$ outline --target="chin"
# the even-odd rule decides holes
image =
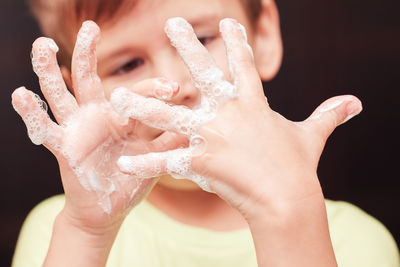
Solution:
[[[176,179],[172,177],[169,175],[165,175],[161,176],[159,181],[157,184],[170,189],[186,191],[202,191],[202,189],[195,183],[189,180],[185,179]]]

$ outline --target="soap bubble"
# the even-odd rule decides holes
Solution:
[[[191,137],[190,142],[190,146],[192,150],[192,154],[195,158],[204,154],[207,148],[207,144],[208,144],[205,138],[199,135],[195,135]]]

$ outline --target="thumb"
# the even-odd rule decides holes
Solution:
[[[362,110],[362,106],[361,102],[357,97],[349,95],[345,95],[343,96],[339,96],[333,97],[329,99],[324,102],[312,113],[310,117],[303,122],[311,131],[315,132],[319,135],[325,140],[327,139],[337,126],[341,125],[360,113]]]

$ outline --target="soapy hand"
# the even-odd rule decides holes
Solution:
[[[105,98],[101,82],[96,71],[96,56],[95,51],[100,32],[98,26],[92,22],[85,22],[79,32],[72,60],[72,78],[75,98],[68,90],[63,80],[56,58],[57,47],[53,40],[41,37],[33,43],[32,60],[34,70],[38,76],[42,90],[58,123],[53,122],[47,114],[46,105],[38,96],[22,87],[16,90],[12,96],[13,106],[23,119],[26,125],[32,142],[38,145],[43,144],[55,155],[59,163],[66,197],[66,204],[63,212],[76,222],[87,226],[102,227],[122,219],[127,212],[144,197],[154,183],[154,179],[144,180],[122,173],[115,163],[121,155],[133,155],[156,151],[164,151],[178,147],[182,139],[171,133],[164,133],[152,141],[144,141],[135,135],[135,128],[138,122],[134,120],[128,120],[118,115]],[[179,89],[177,83],[160,78],[142,81],[134,86],[133,91],[166,100],[176,95]]]
[[[117,162],[122,171],[144,178],[154,177],[166,173],[178,178],[188,178],[199,184],[203,189],[215,192],[243,214],[248,220],[273,213],[277,207],[300,207],[314,198],[323,201],[323,196],[316,173],[317,165],[327,139],[336,127],[361,111],[361,102],[355,96],[337,96],[326,101],[304,122],[293,122],[286,119],[270,108],[263,93],[262,84],[255,66],[252,50],[248,44],[244,27],[232,19],[223,19],[220,24],[220,30],[225,43],[230,69],[230,79],[226,79],[210,55],[197,39],[190,24],[181,18],[174,18],[167,21],[165,31],[190,71],[195,86],[200,90],[202,97],[201,105],[193,110],[180,106],[171,107],[154,99],[150,100],[140,99],[127,90],[116,90],[111,97],[111,103],[122,116],[137,119],[148,125],[188,136],[191,141],[189,147],[163,152],[121,157]],[[143,107],[168,110],[154,120],[153,114],[140,112]]]

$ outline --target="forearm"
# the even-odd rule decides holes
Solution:
[[[57,217],[54,224],[51,242],[48,251],[43,267],[54,266],[60,267],[67,266],[86,267],[105,266],[112,246],[118,231],[119,227],[115,227],[108,229],[105,231],[83,229],[75,225],[62,214],[61,212]]]
[[[255,246],[258,264],[259,267],[269,266],[326,267],[324,266],[336,267],[337,265],[329,233],[325,204],[322,197],[313,197],[293,205],[281,205],[272,216],[259,216],[259,218],[249,222]]]

